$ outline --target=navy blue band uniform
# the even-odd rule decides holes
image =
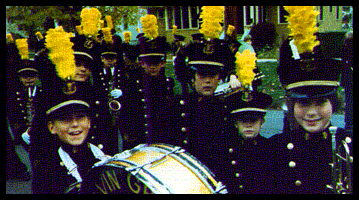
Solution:
[[[22,59],[20,56],[22,50],[18,46],[18,49],[13,42],[6,46],[8,50],[7,63],[10,69],[9,78],[14,80],[11,80],[7,89],[7,99],[6,103],[7,115],[11,129],[14,131],[14,137],[17,142],[22,141],[21,135],[29,129],[32,125],[33,119],[35,115],[35,103],[39,95],[43,92],[40,78],[38,69],[40,68],[37,64],[33,59]],[[24,42],[27,44],[27,40]]]
[[[349,149],[352,149],[352,135],[346,131],[340,130],[336,133],[336,142],[332,141],[333,135],[330,131],[330,123],[325,130],[318,133],[308,133],[302,126],[295,123],[291,123],[290,128],[285,129],[283,133],[270,139],[274,146],[274,159],[276,162],[276,174],[273,181],[277,182],[276,193],[303,194],[327,194],[340,193],[336,187],[337,183],[333,186],[331,186],[333,182],[339,181],[333,172],[339,170],[336,165],[332,166],[336,156],[333,150],[335,146],[339,147],[343,141],[349,141]],[[301,38],[289,37],[282,45],[280,54],[280,63],[277,71],[283,86],[286,90],[287,96],[290,102],[304,102],[312,100],[328,99],[332,105],[333,113],[337,110],[339,106],[337,98],[337,92],[340,85],[339,82],[341,71],[340,69],[342,64],[340,60],[329,57],[323,52],[323,45],[318,45],[312,48],[312,51],[300,52],[294,41]],[[345,183],[352,179],[350,174],[341,176],[346,179]],[[351,186],[344,192],[351,193]],[[350,159],[347,167],[350,172]],[[294,112],[294,108],[290,108],[290,112]],[[288,116],[289,120],[295,116]],[[292,119],[291,121],[297,121]]]
[[[274,193],[283,194],[333,194],[334,192],[326,186],[331,185],[333,180],[332,173],[332,165],[333,161],[331,133],[330,133],[329,128],[322,133],[314,134],[306,133],[303,129],[297,130],[293,132],[275,136],[271,139],[271,143],[276,146],[276,155],[274,159],[278,167],[276,170],[277,176],[274,176],[277,186]],[[341,145],[341,141],[350,141],[351,150],[353,146],[352,141],[353,135],[341,129],[338,131],[337,146]]]
[[[228,120],[229,112],[226,105],[217,97],[207,98],[202,98],[197,92],[174,98],[171,102],[171,107],[168,114],[165,114],[169,117],[167,126],[170,129],[166,131],[169,134],[165,136],[166,140],[166,143],[182,147],[197,158],[211,170],[212,170],[219,180],[224,181],[227,175],[224,171],[222,166],[226,160],[227,150],[223,145],[227,139],[226,135],[228,131]]]
[[[229,108],[230,114],[230,127],[232,127],[228,135],[228,150],[227,155],[229,155],[226,161],[226,166],[228,170],[227,186],[229,193],[240,194],[269,194],[273,193],[273,183],[270,181],[273,175],[272,158],[272,146],[269,140],[260,135],[253,138],[244,138],[234,124],[240,121],[244,121],[255,122],[264,118],[267,112],[267,110],[273,102],[271,96],[259,92],[255,90],[249,93],[250,97],[249,99],[242,98],[245,96],[245,92],[237,92],[225,98],[225,101]]]
[[[125,100],[123,106],[123,112],[122,125],[121,129],[123,133],[124,145],[124,149],[131,149],[143,143],[158,143],[162,141],[163,129],[163,123],[164,113],[168,105],[168,101],[172,98],[174,94],[173,89],[174,85],[174,81],[171,77],[166,77],[164,68],[163,67],[157,76],[152,76],[144,71],[144,67],[143,67],[134,71],[133,74],[137,74],[130,81],[129,92],[124,95]],[[139,43],[138,47],[139,51],[139,61],[148,65],[160,65],[166,62],[166,54],[169,49],[169,45],[164,37],[158,37],[151,40],[144,36],[139,38]]]

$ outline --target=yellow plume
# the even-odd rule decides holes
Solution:
[[[107,23],[107,27],[111,29],[114,29],[113,20],[112,21],[112,16],[109,15],[105,17],[105,19]]]
[[[157,38],[159,35],[158,30],[157,17],[153,15],[148,15],[144,17],[141,17],[142,28],[144,33],[146,37],[152,40],[153,39]]]
[[[227,32],[228,37],[229,36],[232,36],[234,31],[235,31],[236,28],[232,25],[229,25]]]
[[[127,31],[123,33],[124,37],[125,44],[126,43],[130,43],[132,36],[131,32]]]
[[[252,86],[252,83],[255,77],[255,74],[253,70],[256,69],[256,59],[257,61],[256,55],[255,53],[251,53],[251,51],[249,50],[245,50],[242,55],[239,51],[236,55],[236,73],[238,77],[238,79],[242,84],[244,86]]]
[[[35,34],[36,36],[39,40],[43,40],[44,39],[43,35],[39,32],[38,32]]]
[[[175,24],[173,27],[173,35],[176,34],[176,33],[178,29],[178,28]]]
[[[208,39],[220,38],[220,33],[222,30],[222,24],[224,21],[224,15],[225,7],[223,6],[205,6],[202,8],[202,12],[200,16],[200,17],[203,21],[203,23],[201,26],[200,33],[204,34],[207,40]]]
[[[319,14],[319,12],[315,10],[315,6],[286,6],[284,7],[290,15],[287,18],[289,23],[289,27],[292,31],[291,36],[293,36],[295,40],[294,44],[296,45],[300,54],[305,53],[309,53],[313,52],[314,48],[320,44],[317,38],[314,34],[318,31],[316,18]]]
[[[14,41],[14,40],[11,34],[7,34],[6,37],[6,38],[9,43],[13,43]]]
[[[142,33],[139,27],[137,27],[136,30],[138,33]]]
[[[99,23],[99,28],[102,29],[105,27],[105,23],[104,20],[100,20]]]
[[[19,51],[19,53],[21,57],[22,60],[28,60],[29,58],[29,49],[27,39],[17,39],[15,42],[16,45]]]
[[[49,51],[49,57],[52,62],[55,66],[58,75],[61,79],[66,80],[71,79],[75,76],[75,72],[76,68],[75,61],[74,52],[72,48],[74,44],[69,39],[73,37],[73,33],[66,33],[61,26],[54,29],[50,29],[47,33],[45,46]]]
[[[83,27],[81,26],[76,26],[76,29],[79,35],[83,35],[84,34],[83,31]]]
[[[82,10],[81,15],[82,21],[83,33],[87,36],[91,36],[96,37],[98,33],[100,26],[100,21],[102,16],[100,12],[97,8],[93,8],[89,9],[90,8],[86,8]]]
[[[111,43],[112,45],[113,41],[113,36],[111,32],[112,29],[108,27],[107,28],[103,28],[102,30],[104,37],[104,39],[106,43]]]

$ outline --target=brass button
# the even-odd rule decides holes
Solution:
[[[295,183],[296,186],[300,187],[302,184],[303,183],[299,180],[298,179]]]
[[[291,168],[295,168],[296,167],[296,163],[293,161],[292,160],[289,164],[290,169]]]

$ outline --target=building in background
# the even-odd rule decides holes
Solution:
[[[276,44],[280,45],[284,39],[286,39],[289,33],[288,24],[285,17],[288,13],[285,11],[283,6],[226,6],[225,20],[226,28],[229,24],[236,26],[236,33],[240,35],[244,34],[246,30],[250,30],[254,25],[266,22],[273,24],[276,29],[277,37]],[[191,35],[199,32],[200,24],[199,18],[202,6],[144,6],[149,14],[153,14],[158,17],[160,33],[161,36],[166,36],[169,41],[175,40],[172,34],[173,25],[177,25],[178,29],[177,34],[184,35],[187,39],[188,43],[191,39]],[[319,32],[323,33],[332,32],[347,32],[353,22],[353,15],[352,6],[316,6],[320,13],[318,17]]]

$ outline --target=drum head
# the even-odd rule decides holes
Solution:
[[[115,166],[110,164],[92,169],[88,175],[83,179],[86,180],[82,183],[81,190],[81,194],[152,194],[151,190],[130,173],[123,168],[119,166]]]

